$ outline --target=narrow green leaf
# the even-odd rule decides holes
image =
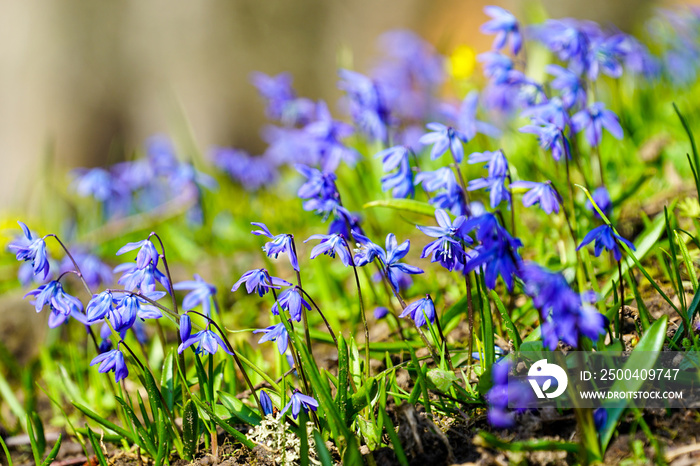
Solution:
[[[41,464],[41,466],[48,466],[52,464],[56,458],[59,452],[62,441],[62,433],[60,433],[54,446],[51,450],[48,455]],[[12,466],[11,460],[8,466]]]
[[[172,412],[174,404],[176,389],[176,384],[178,379],[174,376],[174,370],[175,348],[171,348],[164,360],[161,375],[161,391],[166,405],[171,412]]]
[[[366,209],[369,208],[383,207],[401,211],[413,213],[427,216],[431,218],[435,216],[435,207],[427,203],[410,199],[389,199],[387,200],[377,200],[366,203],[362,207]]]
[[[681,238],[677,230],[675,230],[674,235],[677,241],[683,260],[687,272],[693,288],[693,293],[697,292],[698,288],[698,280],[696,272],[685,241]]]
[[[314,437],[315,447],[319,461],[320,461],[322,466],[333,466],[333,461],[330,453],[320,433],[316,429],[315,428],[313,432]]]
[[[0,446],[2,446],[4,452],[7,460],[8,462],[8,466],[13,466],[13,463],[7,446],[2,437],[1,435],[0,437]]]
[[[403,466],[409,466],[409,462],[407,458],[397,434],[391,421],[388,415],[385,410],[379,410],[379,414],[383,419],[384,426],[392,444],[394,452],[400,465]]]
[[[137,438],[128,431],[105,419],[89,409],[75,402],[71,403],[80,411],[88,417],[92,419],[104,427],[116,433],[126,439],[133,444],[138,444]]]
[[[86,425],[86,430],[87,436],[93,448],[93,450],[98,461],[100,466],[107,466],[108,464],[105,457],[103,453],[100,445],[93,431]]]
[[[40,460],[43,455],[43,452],[39,452],[35,435],[34,430],[31,419],[29,415],[27,415],[26,420],[26,428],[28,436],[30,441],[31,449],[34,459],[34,464],[39,464]]]
[[[700,166],[700,159],[693,134],[690,128],[686,119],[677,106],[674,101],[672,105],[688,137],[691,147],[693,155],[693,162],[695,163],[690,163],[691,168],[696,174]],[[700,183],[698,183],[698,179],[696,175],[696,189],[700,199]]]
[[[494,435],[484,431],[478,433],[485,444],[495,449],[514,452],[541,451],[566,451],[572,453],[578,453],[580,445],[576,443],[548,440],[509,441],[505,441],[500,439]]]
[[[231,413],[245,423],[251,425],[259,425],[261,421],[260,415],[247,406],[238,398],[226,392],[220,391],[219,390],[218,395],[221,402]]]
[[[338,382],[337,393],[335,402],[338,407],[341,419],[347,425],[348,413],[348,401],[349,379],[349,360],[347,344],[342,334],[338,334]]]
[[[251,441],[242,433],[232,427],[215,414],[215,412],[205,403],[193,394],[192,399],[197,405],[200,408],[207,413],[214,422],[225,431],[251,450],[255,447],[255,444]]]
[[[668,207],[664,206],[664,212],[666,228],[666,232],[669,244],[671,259],[673,266],[673,272],[675,273],[676,291],[680,301],[682,311],[685,311],[687,308],[685,300],[685,295],[683,287],[680,268],[678,262],[676,247],[667,208]]]
[[[18,400],[10,386],[1,371],[0,374],[0,396],[4,401],[10,409],[10,410],[18,420],[22,421],[27,419],[27,414],[22,405]]]
[[[518,351],[522,340],[511,318],[497,293],[493,290],[491,290],[490,293],[493,300],[500,314],[506,328],[506,331],[513,344],[515,351]]]
[[[199,441],[199,421],[198,412],[193,401],[189,399],[185,404],[183,412],[183,424],[182,428],[183,432],[183,443],[184,459],[191,461],[194,457]]]
[[[655,363],[658,358],[658,352],[662,349],[666,336],[668,317],[664,315],[654,323],[642,337],[631,354],[624,366],[623,369],[631,369],[633,373],[635,369],[650,369]],[[614,400],[603,404],[608,416],[605,424],[600,431],[599,434],[602,450],[605,451],[617,426],[618,420],[627,406],[628,400]],[[633,380],[629,381],[616,381],[610,390],[614,392],[623,390],[634,391],[639,389],[645,381],[641,379],[637,381]],[[657,353],[655,357],[650,357],[649,351]]]
[[[46,441],[43,423],[36,411],[32,411],[30,415],[31,421],[33,425],[38,451],[42,457],[46,449]]]

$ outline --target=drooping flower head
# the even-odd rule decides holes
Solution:
[[[459,163],[462,161],[464,154],[462,143],[467,143],[468,139],[466,135],[455,128],[446,126],[440,123],[432,122],[425,126],[433,132],[427,133],[420,138],[420,142],[425,145],[432,145],[431,154],[431,159],[435,160],[441,156],[449,149],[457,162]]]
[[[233,285],[232,292],[235,292],[244,282],[246,285],[246,290],[249,294],[255,291],[262,297],[272,289],[280,289],[281,286],[291,286],[291,283],[285,280],[275,277],[270,276],[266,269],[255,269],[245,272],[237,282]]]
[[[280,323],[263,329],[254,330],[253,333],[264,333],[263,337],[258,342],[259,344],[268,341],[276,341],[279,353],[283,355],[286,351],[288,346],[288,333],[284,323]]]
[[[484,7],[484,12],[492,18],[492,19],[483,24],[480,29],[482,33],[491,34],[497,34],[493,44],[493,49],[498,50],[502,49],[510,39],[511,50],[515,56],[519,53],[522,43],[522,39],[518,22],[514,15],[501,7],[491,5]]]
[[[211,315],[212,300],[215,299],[215,295],[217,291],[215,286],[204,281],[198,274],[194,274],[195,281],[185,281],[174,284],[172,289],[179,290],[191,290],[191,292],[187,294],[183,300],[182,306],[183,310],[189,310],[194,309],[197,305],[202,305],[204,312],[207,316]]]
[[[437,239],[425,246],[420,258],[425,258],[431,255],[431,262],[438,262],[450,272],[460,265],[463,266],[466,259],[466,255],[464,251],[464,244],[472,244],[472,240],[469,236],[462,234],[461,228],[466,218],[463,216],[458,216],[454,221],[450,220],[449,215],[443,209],[437,209],[435,215],[437,221],[439,226],[435,227],[431,227],[417,226],[421,231],[429,236]]]
[[[608,191],[605,186],[600,186],[593,191],[592,196],[593,200],[598,207],[605,215],[609,217],[612,213],[613,205]],[[601,217],[597,210],[592,204],[589,199],[586,204],[587,209],[593,212],[594,217],[600,219]]]
[[[522,188],[529,189],[522,199],[524,207],[530,207],[538,203],[545,213],[550,214],[553,212],[558,213],[562,201],[557,191],[552,186],[550,181],[542,183],[527,181],[516,181],[509,186],[512,188]]]
[[[292,415],[295,420],[298,416],[298,415],[302,408],[303,408],[306,413],[309,410],[316,411],[319,405],[317,401],[313,398],[309,396],[303,394],[297,390],[295,390],[291,397],[290,401],[283,409],[280,413],[280,416],[283,416],[290,407],[292,408]]]
[[[322,254],[335,258],[336,254],[339,256],[342,262],[346,267],[353,264],[353,259],[347,248],[344,236],[340,234],[333,234],[329,235],[315,234],[304,241],[305,243],[311,240],[321,240],[321,242],[312,249],[310,257],[312,260]]]
[[[25,297],[30,296],[35,297],[34,305],[37,312],[41,311],[43,307],[48,305],[52,311],[56,311],[65,316],[82,312],[83,306],[79,299],[70,295],[65,292],[61,283],[54,280],[27,293]]]
[[[49,261],[45,242],[43,238],[35,238],[27,226],[22,222],[18,222],[23,232],[24,237],[20,237],[7,246],[15,254],[18,261],[26,261],[31,262],[35,276],[42,272],[43,274],[43,279],[46,279],[49,273]]]
[[[615,260],[617,261],[621,260],[620,242],[628,246],[631,250],[635,250],[634,244],[617,234],[610,225],[605,224],[591,230],[583,239],[577,248],[577,251],[595,240],[595,246],[594,253],[596,257],[600,255],[604,249],[612,252]]]
[[[436,315],[434,304],[430,296],[426,294],[426,297],[418,300],[408,305],[399,316],[404,317],[409,316],[415,323],[416,327],[421,327],[429,321],[431,324],[435,323]]]
[[[303,297],[297,286],[284,291],[279,295],[277,300],[273,305],[271,311],[274,315],[279,315],[281,309],[290,313],[291,318],[299,322],[301,321],[303,309],[310,310],[311,308],[308,302]]]
[[[125,362],[124,357],[121,351],[117,349],[108,351],[98,355],[91,361],[90,366],[100,363],[98,371],[104,373],[114,371],[115,382],[118,382],[128,376],[128,369]]]
[[[517,273],[523,281],[525,286],[525,293],[533,299],[533,305],[539,311],[542,323],[541,328],[541,333],[544,346],[553,351],[560,341],[577,348],[581,337],[586,337],[595,341],[604,332],[607,325],[607,318],[582,299],[581,295],[573,291],[562,274],[552,272],[534,263],[524,262]]]
[[[266,416],[270,415],[274,413],[274,406],[270,397],[265,390],[260,390],[259,398],[261,406],[263,410],[263,415]]]
[[[178,353],[182,353],[187,348],[197,343],[196,352],[201,354],[204,350],[211,355],[215,354],[220,347],[223,351],[229,354],[233,354],[228,348],[220,336],[214,332],[210,330],[208,326],[203,330],[193,335],[191,333],[191,322],[188,314],[183,314],[180,318],[180,333],[182,342],[178,348]]]
[[[623,131],[618,118],[612,111],[605,109],[604,103],[600,102],[595,102],[587,108],[580,111],[573,116],[571,122],[571,127],[574,132],[579,132],[584,131],[587,140],[591,146],[598,146],[602,139],[602,132],[604,128],[617,139],[622,139],[623,135]]]

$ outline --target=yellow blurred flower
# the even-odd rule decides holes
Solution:
[[[466,45],[460,45],[455,48],[448,61],[449,72],[452,77],[456,79],[466,79],[470,77],[474,71],[476,63],[476,58],[474,50],[470,47]]]

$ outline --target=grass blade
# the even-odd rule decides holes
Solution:
[[[51,450],[48,455],[41,464],[41,466],[48,466],[52,464],[56,458],[60,449],[62,441],[62,433],[60,433],[54,446]],[[11,466],[11,461],[9,465]]]
[[[666,332],[668,319],[666,315],[656,321],[642,337],[622,369],[631,369],[633,373],[635,369],[650,369],[655,364],[657,357],[649,357],[649,352],[657,352],[662,349],[666,336]],[[618,421],[623,412],[628,404],[628,400],[616,400],[602,405],[607,411],[608,417],[606,422],[599,433],[602,451],[605,451],[617,426]],[[634,391],[640,388],[645,380],[631,381],[624,382],[624,389],[628,391]],[[621,391],[622,382],[618,381],[613,384],[611,391]]]
[[[390,208],[396,210],[423,215],[433,218],[435,215],[435,207],[427,203],[410,199],[389,199],[387,200],[377,200],[366,203],[362,207],[366,209],[368,208],[383,207]]]

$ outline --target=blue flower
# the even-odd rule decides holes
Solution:
[[[411,149],[404,145],[398,145],[383,150],[376,154],[375,158],[382,158],[383,170],[386,172],[396,169],[410,153]]]
[[[65,292],[60,282],[56,281],[52,281],[35,289],[29,292],[24,297],[31,296],[36,298],[34,303],[36,311],[40,312],[44,306],[49,305],[51,310],[55,311],[64,316],[68,316],[72,314],[81,313],[83,309],[82,303],[76,298],[66,293]]]
[[[29,229],[24,223],[18,222],[25,236],[21,237],[14,242],[9,244],[8,248],[16,254],[16,259],[20,261],[31,261],[35,275],[39,275],[39,272],[43,272],[43,279],[47,278],[49,271],[49,261],[45,242],[43,238],[34,238]]]
[[[279,315],[280,307],[285,311],[290,313],[291,318],[299,322],[301,321],[302,313],[302,308],[309,310],[311,309],[309,303],[305,301],[300,292],[295,286],[294,288],[290,288],[284,291],[279,295],[277,300],[273,305],[271,311],[274,315]]]
[[[612,212],[613,206],[612,202],[609,195],[607,188],[604,186],[600,186],[593,191],[592,196],[595,203],[598,207],[606,216],[610,216]],[[587,209],[593,212],[594,217],[601,219],[601,217],[598,212],[594,207],[592,203],[588,200],[586,204]]]
[[[280,413],[281,417],[291,406],[293,418],[296,419],[301,409],[302,407],[306,413],[310,408],[312,411],[316,411],[319,405],[317,401],[313,398],[309,396],[305,395],[301,393],[297,390],[295,390],[291,397],[290,401],[283,409]]]
[[[180,333],[182,342],[178,348],[178,353],[182,353],[187,348],[198,342],[196,350],[197,354],[205,351],[212,355],[216,353],[220,347],[228,354],[233,354],[228,348],[220,336],[207,328],[193,335],[191,333],[191,320],[187,314],[183,314],[180,318]]]
[[[493,214],[484,214],[484,215],[467,220],[462,227],[465,233],[478,227],[477,239],[483,243],[473,251],[474,257],[467,261],[465,269],[467,273],[480,268],[484,268],[484,278],[486,285],[489,289],[494,289],[498,275],[502,277],[508,289],[513,290],[513,279],[519,267],[521,260],[516,250],[523,246],[520,240],[511,236],[498,222]]]
[[[478,133],[493,137],[499,137],[501,133],[499,129],[488,123],[477,120],[478,99],[479,95],[477,91],[473,90],[466,95],[458,109],[446,103],[441,106],[441,110],[447,119],[451,120],[460,131],[471,141]]]
[[[295,94],[292,88],[292,77],[287,73],[282,73],[273,77],[260,72],[253,72],[250,78],[252,83],[256,88],[261,96],[268,101],[266,111],[268,118],[278,120],[283,117],[286,105],[295,98]]]
[[[472,191],[480,189],[484,189],[488,192],[490,192],[490,206],[495,209],[504,199],[509,205],[511,201],[511,194],[505,186],[506,176],[501,176],[499,177],[481,178],[469,181],[467,188],[468,191]]]
[[[295,165],[295,169],[306,178],[306,182],[300,187],[297,194],[302,199],[308,199],[316,197],[320,197],[326,199],[335,197],[337,190],[335,183],[336,175],[331,172],[323,172],[315,168],[300,164]]]
[[[404,317],[408,316],[414,320],[416,326],[419,327],[425,325],[429,320],[432,325],[435,321],[436,315],[434,304],[430,296],[426,294],[426,297],[418,300],[408,305],[399,316]]]
[[[497,34],[493,44],[494,49],[499,50],[505,46],[507,41],[510,39],[511,48],[514,55],[519,53],[522,43],[522,38],[519,30],[519,26],[516,17],[508,11],[498,6],[486,6],[483,11],[492,18],[492,19],[483,24],[480,29],[482,33],[491,34]]]
[[[108,313],[114,309],[115,299],[110,291],[107,290],[94,295],[86,307],[87,321],[90,323],[103,319]]]
[[[380,306],[375,308],[373,313],[375,318],[375,319],[379,320],[384,318],[385,317],[389,314],[389,310],[385,307]]]
[[[579,23],[571,19],[565,19],[561,20],[548,20],[541,26],[537,27],[534,31],[535,37],[542,42],[563,61],[568,63],[569,69],[575,73],[580,74],[587,69],[588,63],[588,49],[590,38],[584,29],[580,27]]]
[[[190,310],[201,304],[206,315],[210,317],[211,313],[212,300],[217,292],[216,287],[204,281],[198,274],[194,274],[195,281],[185,281],[174,284],[173,289],[178,290],[193,290],[187,294],[183,300],[182,305],[184,310]]]
[[[429,203],[433,206],[451,211],[455,215],[463,215],[467,213],[467,208],[463,192],[461,187],[457,182],[453,171],[448,167],[443,167],[432,172],[426,171],[418,173],[415,178],[415,184],[417,185],[422,183],[424,191],[429,192],[442,191],[430,198]]]
[[[587,72],[588,78],[593,81],[597,79],[599,72],[614,78],[618,78],[622,75],[623,69],[622,62],[627,52],[626,35],[621,33],[615,34],[607,38],[594,40],[590,45],[588,63],[589,64]]]
[[[500,429],[513,427],[515,424],[515,414],[524,412],[529,404],[533,401],[533,393],[530,387],[523,382],[518,380],[508,380],[508,375],[511,369],[512,362],[504,359],[499,361],[492,366],[492,379],[493,383],[492,387],[486,395],[489,404],[489,408],[487,414],[487,419],[492,426]],[[511,411],[510,407],[516,408]]]
[[[265,390],[260,390],[259,398],[263,413],[264,417],[274,413],[274,406],[270,397]]]
[[[561,132],[569,121],[569,114],[561,98],[557,97],[553,97],[545,102],[531,106],[522,112],[522,117],[530,117],[534,118],[536,123],[541,125],[545,124],[543,122],[549,123],[553,125]]]
[[[320,158],[320,164],[323,170],[327,172],[332,172],[336,170],[341,160],[346,162],[348,165],[353,166],[360,155],[354,150],[344,145],[340,140],[353,134],[353,130],[351,126],[345,123],[332,119],[326,104],[320,101],[317,108],[317,120],[309,124],[304,128],[304,132],[316,143],[317,152]]]
[[[464,154],[462,143],[467,143],[468,139],[466,135],[452,127],[448,127],[440,123],[433,122],[426,125],[432,132],[423,135],[419,141],[425,145],[433,145],[431,152],[431,159],[435,160],[441,156],[449,149],[457,162],[459,163],[462,161]]]
[[[528,181],[519,181],[511,183],[510,188],[524,188],[529,190],[523,197],[523,206],[530,207],[539,203],[542,210],[548,214],[554,212],[558,213],[560,208],[561,199],[558,193],[552,186],[550,180],[544,183],[540,183]]]
[[[262,297],[263,296],[272,289],[280,289],[280,286],[291,286],[291,283],[279,278],[270,276],[266,269],[255,269],[245,272],[237,282],[233,285],[232,292],[234,292],[239,288],[242,283],[246,283],[246,289],[249,294],[255,291]]]
[[[339,88],[347,92],[350,103],[350,112],[357,126],[362,129],[364,133],[374,140],[385,141],[387,138],[387,128],[389,124],[389,111],[385,104],[378,87],[371,79],[359,73],[343,69],[338,72],[341,79],[339,83]]]
[[[268,341],[276,341],[278,349],[280,354],[284,354],[286,352],[288,345],[288,333],[284,323],[279,323],[279,324],[267,327],[268,328],[255,330],[252,333],[266,333],[258,342],[259,344]]]
[[[390,232],[386,238],[385,247],[386,245],[386,271],[390,282],[395,290],[399,290],[399,281],[401,277],[401,273],[408,274],[422,274],[423,270],[417,267],[399,262],[408,252],[410,247],[410,240],[406,240],[399,245],[394,234]]]
[[[313,259],[322,254],[326,254],[333,258],[338,254],[343,264],[346,266],[353,264],[353,260],[346,246],[346,243],[343,235],[337,234],[326,235],[316,234],[311,236],[303,242],[320,239],[322,242],[314,247],[311,252],[310,258]]]
[[[209,154],[215,166],[226,173],[229,177],[242,185],[245,190],[250,191],[255,191],[265,186],[271,185],[278,179],[279,175],[277,168],[274,162],[270,157],[264,156],[252,156],[242,150],[229,148],[213,148]]]
[[[357,243],[357,247],[355,250],[355,265],[359,267],[366,265],[373,262],[377,258],[381,259],[382,264],[386,263],[386,254],[383,248],[374,243],[359,232],[353,231],[353,237]]]
[[[595,340],[604,333],[608,323],[607,318],[588,303],[584,303],[580,295],[572,290],[563,275],[559,273],[554,273],[534,263],[523,263],[518,272],[519,277],[523,280],[525,293],[532,298],[534,307],[539,311],[542,323],[541,328],[541,333],[544,346],[551,350],[556,348],[560,340],[574,347],[578,347],[580,337],[586,337]]]
[[[496,52],[485,52],[477,56],[477,60],[484,63],[484,75],[490,79],[494,85],[505,84],[517,77],[514,73],[513,64],[512,60],[506,55]]]
[[[98,355],[91,361],[90,366],[100,363],[98,371],[104,373],[114,371],[115,382],[118,382],[128,376],[128,370],[123,355],[120,350],[116,349]]]
[[[595,228],[586,235],[576,249],[578,250],[595,240],[595,246],[594,253],[596,257],[599,256],[604,249],[612,252],[615,259],[617,261],[621,260],[621,251],[618,243],[621,242],[628,246],[631,250],[635,250],[634,244],[617,234],[610,225],[605,224]]]
[[[508,162],[502,150],[498,150],[493,152],[486,151],[482,153],[475,152],[469,156],[468,163],[471,164],[487,162],[484,168],[488,168],[488,176],[491,178],[506,177],[508,174]]]
[[[128,294],[115,300],[116,304],[112,310],[108,311],[107,318],[112,324],[114,330],[121,333],[127,330],[133,326],[137,317],[143,319],[157,319],[163,316],[161,312],[147,301],[135,295]],[[158,291],[143,292],[143,295],[153,301],[161,299],[167,293]]]
[[[592,104],[586,109],[580,111],[573,116],[571,122],[572,130],[577,133],[585,130],[585,136],[591,146],[598,146],[602,138],[602,132],[603,128],[607,129],[615,138],[622,139],[623,135],[623,131],[617,116],[612,111],[605,109],[605,105],[601,102],[597,102]]]
[[[116,255],[121,255],[127,252],[140,248],[136,260],[137,267],[141,269],[145,268],[149,263],[156,267],[158,266],[159,254],[152,242],[148,239],[146,239],[138,242],[128,243],[117,251]]]
[[[443,267],[450,271],[454,270],[460,263],[463,267],[466,257],[463,248],[463,243],[471,243],[472,239],[466,235],[462,235],[461,228],[466,219],[463,215],[458,217],[452,222],[445,211],[441,209],[437,209],[435,215],[439,227],[429,227],[417,226],[421,231],[427,235],[438,239],[425,246],[421,255],[421,259],[432,255],[431,262],[435,262],[439,261]]]
[[[558,65],[551,64],[546,66],[545,70],[554,77],[550,84],[552,88],[558,90],[565,108],[570,109],[575,106],[584,107],[587,100],[587,96],[585,88],[579,76],[572,72]]]
[[[117,282],[122,285],[129,291],[137,291],[150,292],[155,290],[157,281],[167,290],[170,290],[170,283],[167,277],[150,262],[143,268],[139,268],[136,263],[124,263],[114,268],[114,273],[124,273]]]
[[[383,191],[387,191],[392,190],[392,196],[395,198],[405,198],[414,197],[415,191],[413,180],[413,173],[411,169],[407,154],[400,164],[399,170],[394,173],[388,175],[381,178],[382,188]]]
[[[568,141],[563,135],[561,130],[557,125],[548,122],[538,117],[533,117],[532,120],[535,124],[523,126],[519,132],[530,133],[537,135],[540,147],[546,150],[550,150],[554,160],[559,161],[562,156],[566,156],[569,152],[568,147]]]
[[[350,238],[355,231],[362,233],[361,221],[360,217],[356,214],[348,212],[346,209],[338,209],[336,212],[336,218],[329,224],[328,235],[339,234],[346,238]]]

